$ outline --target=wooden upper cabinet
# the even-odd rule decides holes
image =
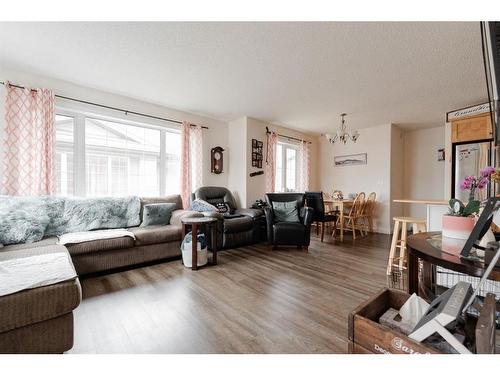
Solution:
[[[452,134],[451,138],[453,143],[471,141],[488,140],[493,138],[492,126],[490,114],[488,114],[452,121]]]

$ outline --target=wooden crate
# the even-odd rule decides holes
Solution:
[[[382,325],[378,323],[379,318],[391,307],[398,311],[411,295],[404,292],[385,288],[369,300],[359,306],[349,314],[348,327],[348,332],[349,338],[348,349],[348,353],[365,354],[439,354],[440,352],[433,348],[413,340],[403,334]]]
[[[359,306],[349,314],[348,327],[348,352],[358,354],[443,354],[436,349],[427,345],[413,340],[399,332],[379,324],[378,319],[391,307],[398,311],[411,295],[399,290],[385,288],[373,297]],[[495,321],[496,302],[494,294],[488,294],[479,313],[479,318],[470,316],[465,319],[468,335],[473,338],[474,352],[480,354],[491,354],[495,353],[496,338]]]

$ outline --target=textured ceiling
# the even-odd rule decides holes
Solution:
[[[39,74],[224,120],[231,120],[245,115],[313,132],[327,132],[337,128],[340,113],[346,112],[349,126],[359,128],[392,122],[408,128],[443,125],[445,111],[484,101],[486,92],[482,68],[479,23],[340,23],[116,23],[0,23],[0,63],[16,70]]]

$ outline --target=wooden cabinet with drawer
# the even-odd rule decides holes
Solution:
[[[493,136],[491,118],[489,113],[483,115],[452,121],[452,143],[484,140],[492,139]]]

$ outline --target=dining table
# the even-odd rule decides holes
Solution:
[[[340,211],[340,215],[339,219],[340,223],[340,241],[343,242],[344,228],[344,213],[345,209],[344,208],[352,206],[354,202],[354,199],[345,199],[341,200],[335,199],[324,199],[325,212],[334,211],[336,210]]]

